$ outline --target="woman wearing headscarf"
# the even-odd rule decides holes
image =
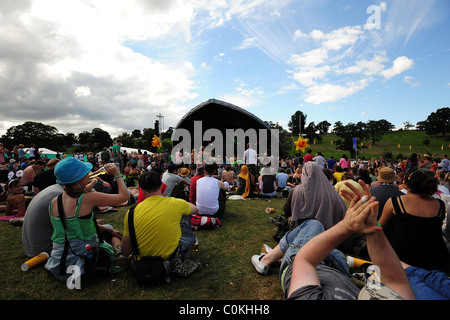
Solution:
[[[341,197],[329,182],[323,171],[317,163],[311,161],[304,164],[302,171],[301,184],[292,189],[288,197],[284,207],[285,216],[291,217],[291,230],[304,221],[310,219],[315,219],[322,223],[325,229],[329,229],[337,223],[342,220],[346,212],[346,207],[345,203]]]
[[[237,191],[237,195],[241,195],[244,198],[251,197],[253,194],[255,190],[255,186],[253,181],[254,177],[250,174],[249,169],[246,165],[242,165],[240,174],[238,176],[238,181],[239,185]]]
[[[83,162],[75,158],[71,157],[62,160],[56,166],[54,171],[57,183],[64,186],[64,192],[50,202],[49,209],[50,219],[54,230],[52,236],[53,246],[51,255],[45,266],[58,280],[65,280],[71,275],[67,271],[69,266],[77,266],[82,276],[85,272],[85,264],[89,255],[87,251],[87,244],[94,248],[103,247],[108,253],[112,262],[115,256],[119,255],[121,239],[121,233],[106,226],[97,226],[94,214],[94,207],[103,206],[113,206],[121,204],[129,199],[129,194],[121,173],[116,165],[112,163],[105,165],[106,174],[113,175],[118,185],[118,194],[109,194],[101,192],[88,192],[95,185],[95,180],[91,180],[90,175],[92,164],[88,162]],[[100,240],[107,240],[106,236],[110,237],[110,244]],[[60,212],[65,216],[62,220]]]

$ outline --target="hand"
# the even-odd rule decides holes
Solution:
[[[351,233],[368,234],[383,229],[377,225],[378,205],[379,204],[374,197],[373,197],[366,201],[364,197],[359,198],[357,195],[351,201],[344,218],[342,222],[346,229]]]
[[[352,191],[344,189],[340,191],[340,195],[342,196],[350,202],[351,202],[354,197],[357,196],[358,200],[364,196],[368,196],[367,197],[368,200],[371,196],[369,188],[362,180],[359,180],[358,182],[362,188],[363,189],[363,193],[358,189],[348,182],[344,182],[344,184]]]
[[[117,166],[113,163],[109,163],[104,166],[104,167],[107,173],[107,174],[115,176],[116,174],[120,172]]]
[[[112,234],[113,237],[116,237],[120,239],[121,240],[122,240],[122,236],[123,237],[121,232],[117,230],[112,230],[111,234]]]

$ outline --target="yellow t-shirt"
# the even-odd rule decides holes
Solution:
[[[342,176],[343,176],[345,172],[336,172],[334,173],[333,174],[333,175],[337,182],[340,182],[342,180]]]
[[[158,256],[167,259],[174,252],[178,245],[181,234],[180,221],[183,215],[189,215],[191,211],[190,205],[184,200],[171,197],[151,196],[136,206],[134,216],[134,222],[135,230],[139,251],[139,259],[143,256]],[[128,211],[124,220],[124,236],[129,236],[128,221]]]

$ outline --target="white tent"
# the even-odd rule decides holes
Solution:
[[[56,155],[58,152],[51,150],[47,148],[38,148],[38,149],[40,153],[40,154],[44,155],[42,154],[47,154]],[[60,154],[62,154],[61,151]]]
[[[152,155],[153,153],[148,150],[144,149],[140,149],[128,147],[125,147],[121,146],[120,149],[122,154],[124,150],[125,151],[128,153],[134,152],[138,153],[138,149],[139,150],[144,154],[144,152],[147,152],[148,155]]]

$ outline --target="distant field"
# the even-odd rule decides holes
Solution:
[[[357,141],[359,148],[363,142],[362,149],[358,149],[358,157],[369,159],[373,157],[378,158],[387,152],[392,152],[394,159],[401,153],[404,158],[408,158],[412,153],[416,153],[422,155],[426,153],[430,154],[434,158],[441,158],[443,154],[450,154],[450,140],[446,140],[440,137],[437,138],[428,136],[424,131],[409,130],[407,131],[395,131],[385,134],[381,140],[374,145],[372,145],[370,140],[361,141]],[[314,154],[319,151],[323,153],[327,159],[332,154],[334,158],[342,156],[345,152],[349,156],[349,151],[340,150],[336,150],[336,146],[335,142],[340,138],[333,134],[324,134],[321,142],[309,141],[310,147]],[[427,138],[430,142],[427,147],[423,142]]]

